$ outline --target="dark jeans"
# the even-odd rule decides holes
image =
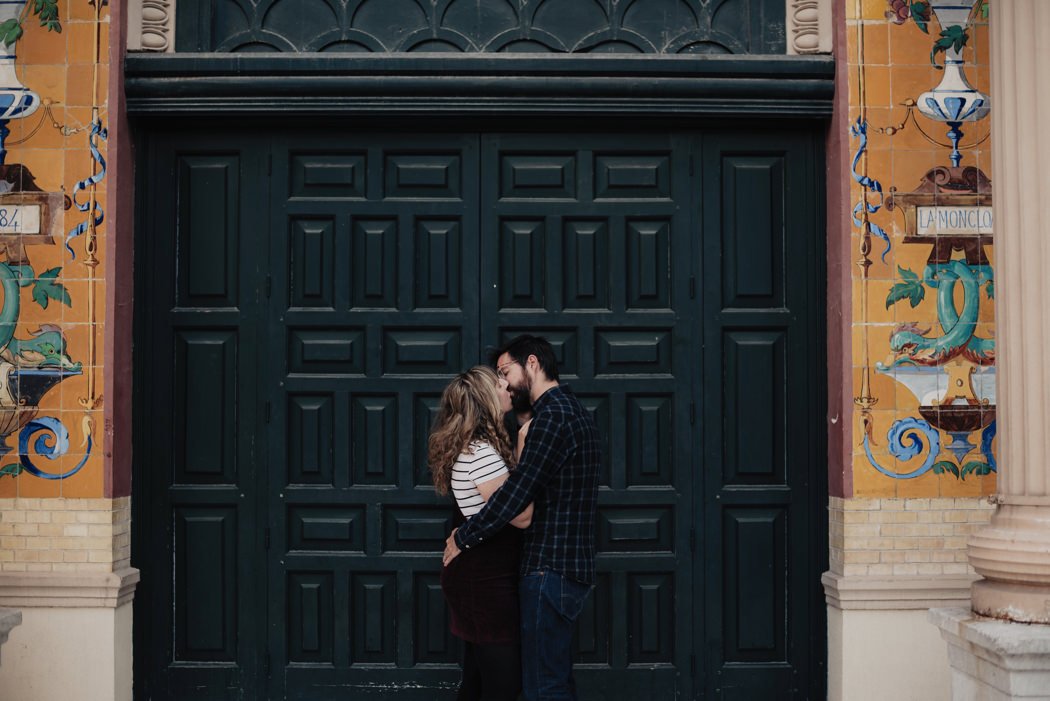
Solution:
[[[480,644],[464,642],[463,678],[456,701],[517,701],[521,688],[520,649],[518,644]]]
[[[573,701],[577,698],[572,672],[572,653],[571,646],[576,620],[592,587],[550,571],[528,573],[522,577],[519,590],[522,632],[522,676],[524,701]]]

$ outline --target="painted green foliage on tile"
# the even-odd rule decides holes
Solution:
[[[917,274],[910,270],[898,266],[898,270],[904,281],[894,285],[887,296],[886,303],[886,308],[888,309],[897,302],[905,298],[909,299],[912,308],[917,307],[923,300],[925,296],[925,289]]]
[[[58,14],[58,0],[28,0],[17,17],[7,19],[0,23],[0,37],[6,47],[10,47],[21,38],[24,32],[23,23],[30,11],[38,17],[40,25],[50,31],[61,33],[62,29]]]
[[[42,308],[46,308],[49,298],[57,299],[71,307],[71,300],[67,290],[56,280],[61,268],[52,268],[36,278],[31,267],[27,265],[12,266],[6,263],[0,263],[0,284],[4,292],[4,301],[0,311],[0,357],[18,367],[57,367],[79,371],[82,364],[73,362],[66,353],[64,336],[57,326],[45,324],[28,339],[15,338],[15,329],[19,319],[21,307],[19,288],[33,286],[32,297]]]

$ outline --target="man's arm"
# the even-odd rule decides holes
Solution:
[[[567,454],[567,440],[564,423],[547,412],[533,420],[527,442],[518,465],[499,489],[495,492],[482,509],[454,533],[455,544],[461,549],[472,547],[486,538],[494,534],[524,510],[534,499],[534,495],[541,486],[547,483],[557,468],[563,464]]]

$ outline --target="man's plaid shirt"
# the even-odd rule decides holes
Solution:
[[[521,566],[522,574],[549,569],[585,584],[594,584],[595,526],[600,465],[600,448],[597,427],[593,418],[567,386],[558,385],[544,393],[533,406],[534,416],[519,463],[502,486],[494,493],[483,509],[460,527],[455,536],[456,543],[462,549],[473,547],[496,533],[531,502],[535,502],[532,524],[525,532]]]

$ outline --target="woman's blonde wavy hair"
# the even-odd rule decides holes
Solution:
[[[490,367],[476,366],[455,377],[444,390],[440,402],[439,410],[430,434],[428,446],[428,463],[436,491],[442,495],[448,495],[450,488],[452,467],[460,453],[470,452],[469,445],[472,441],[484,441],[493,447],[509,467],[513,467],[513,455],[508,437],[503,426],[503,413],[497,392],[499,385],[497,374]]]

